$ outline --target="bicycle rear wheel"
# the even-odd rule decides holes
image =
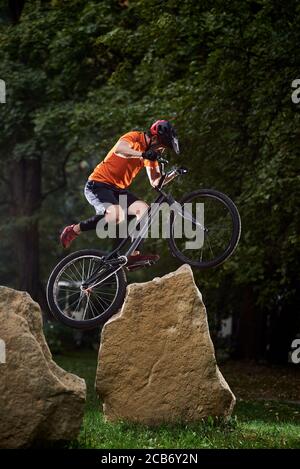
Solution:
[[[89,278],[102,263],[103,252],[96,250],[82,250],[70,254],[63,259],[54,269],[49,278],[47,286],[47,298],[50,309],[54,317],[67,326],[79,329],[91,329],[100,326],[116,313],[123,303],[126,291],[127,282],[125,273],[123,269],[119,270],[100,284],[86,291],[81,290],[82,283]]]
[[[181,262],[203,269],[218,266],[228,259],[237,247],[240,238],[241,230],[241,222],[239,213],[237,208],[230,198],[220,192],[210,189],[201,189],[185,195],[180,202],[182,210],[182,216],[176,212],[171,212],[170,221],[170,235],[168,239],[168,243],[171,251]],[[185,226],[182,230],[178,229],[180,224]],[[187,231],[188,222],[190,225]]]

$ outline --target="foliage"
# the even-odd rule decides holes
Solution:
[[[82,352],[88,350],[98,350],[99,346],[100,330],[81,331],[76,329],[67,328],[56,321],[44,320],[44,332],[47,343],[52,353],[56,355],[60,355],[65,354],[76,349],[80,349]]]
[[[7,104],[0,107],[1,131],[1,200],[10,204],[14,201],[8,189],[15,162],[38,158],[42,165],[42,203],[24,220],[39,219],[41,280],[44,285],[51,268],[62,255],[56,238],[62,226],[91,215],[92,210],[82,198],[82,188],[89,173],[121,134],[133,128],[145,128],[155,117],[170,118],[175,124],[181,139],[182,155],[176,162],[190,166],[190,175],[180,184],[174,184],[174,192],[178,197],[192,188],[210,186],[227,193],[237,204],[242,217],[243,233],[238,251],[222,268],[209,272],[194,272],[197,282],[203,292],[212,324],[218,325],[221,317],[239,313],[244,308],[246,292],[251,292],[253,308],[270,319],[281,311],[293,311],[299,303],[298,279],[300,250],[298,231],[300,191],[298,166],[299,150],[299,114],[291,105],[291,81],[297,77],[299,66],[297,47],[299,40],[300,3],[294,0],[283,3],[277,0],[196,2],[192,0],[130,0],[127,5],[116,1],[55,0],[39,2],[27,2],[19,23],[0,22],[0,76],[7,81]],[[12,248],[10,235],[22,222],[22,216],[10,217],[6,206],[1,206],[1,230],[6,237],[0,252],[5,262],[6,251]],[[131,188],[149,202],[154,195],[141,175]],[[6,269],[1,264],[1,282],[14,284],[14,265]],[[92,235],[78,241],[76,248],[96,244]],[[150,243],[164,258],[167,254],[166,243]],[[293,322],[293,329],[299,327],[299,318]],[[266,354],[266,339],[261,353]]]

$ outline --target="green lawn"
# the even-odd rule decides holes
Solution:
[[[272,400],[241,400],[237,395],[237,403],[232,419],[227,423],[215,421],[211,419],[201,423],[190,425],[165,425],[155,428],[151,428],[136,424],[130,424],[122,422],[113,424],[104,422],[101,405],[97,399],[94,389],[95,370],[97,357],[96,353],[78,352],[65,356],[55,356],[56,362],[65,369],[85,378],[87,384],[88,394],[84,419],[81,431],[77,439],[71,443],[70,448],[211,448],[300,448],[300,405]]]

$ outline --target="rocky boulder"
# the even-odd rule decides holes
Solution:
[[[80,428],[83,416],[86,390],[85,381],[78,377],[65,371],[54,362],[44,337],[42,327],[42,315],[38,304],[34,302],[28,294],[4,287],[0,287],[0,338],[1,342],[0,373],[0,448],[17,448],[29,446],[37,440],[46,441],[69,440],[76,436]]]
[[[194,422],[209,416],[229,417],[235,404],[235,398],[217,366],[212,342],[210,337],[206,311],[201,294],[195,284],[192,271],[188,265],[184,265],[174,272],[148,282],[129,285],[125,302],[120,312],[108,321],[102,331],[96,380],[96,389],[99,396],[104,401],[103,407],[106,418],[111,421],[122,420],[137,422],[149,425],[155,425],[165,422]]]

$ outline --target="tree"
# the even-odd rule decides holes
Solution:
[[[242,239],[234,256],[218,270],[194,273],[207,304],[211,323],[217,327],[222,317],[232,315],[235,319],[234,349],[237,355],[249,358],[265,358],[275,361],[286,361],[289,343],[300,327],[297,313],[299,257],[299,177],[297,172],[299,113],[291,104],[291,84],[300,69],[297,48],[299,33],[300,5],[294,0],[282,4],[278,1],[221,1],[165,0],[147,0],[88,2],[81,0],[27,2],[18,24],[0,24],[1,77],[7,79],[8,103],[0,108],[1,120],[4,124],[0,137],[2,170],[0,191],[6,205],[0,207],[5,238],[1,254],[5,256],[15,234],[16,267],[6,271],[0,270],[5,282],[9,282],[27,266],[27,274],[20,278],[19,284],[36,296],[39,278],[45,284],[50,268],[63,253],[58,249],[57,236],[61,226],[91,213],[81,197],[81,191],[89,170],[80,171],[80,161],[87,161],[91,169],[104,156],[119,135],[131,128],[146,128],[156,117],[169,118],[174,122],[181,139],[182,155],[175,163],[190,166],[189,178],[174,186],[176,197],[199,186],[214,187],[228,194],[237,203],[242,219]],[[133,188],[145,198],[151,200],[152,192],[141,175]],[[151,241],[164,258],[167,254],[166,244]],[[95,242],[93,237],[79,239],[76,247]],[[10,222],[4,217],[10,203]],[[171,259],[167,267],[174,268],[177,262]]]

